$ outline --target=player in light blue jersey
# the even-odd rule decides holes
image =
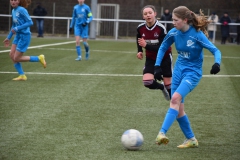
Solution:
[[[44,66],[42,67],[46,68],[46,63],[44,55],[34,56],[23,56],[24,52],[26,52],[31,40],[31,35],[30,28],[33,24],[33,23],[26,9],[27,7],[31,2],[31,0],[10,0],[10,3],[13,8],[12,13],[12,25],[11,30],[9,34],[5,40],[3,41],[5,46],[9,48],[11,37],[15,34],[14,40],[13,40],[10,53],[10,56],[19,75],[19,77],[12,79],[17,81],[22,80],[27,80],[27,79],[26,75],[25,75],[20,62],[29,62],[27,61],[34,62],[39,62]]]
[[[87,41],[88,37],[88,25],[92,20],[93,18],[92,13],[89,6],[85,4],[84,3],[85,0],[78,0],[79,4],[75,5],[73,8],[72,19],[69,31],[71,32],[73,27],[74,27],[74,33],[76,41],[76,49],[77,55],[78,57],[74,60],[80,61],[81,59],[81,53],[80,40],[82,37],[84,46],[86,52],[85,57],[88,61],[90,52],[89,51],[89,46]]]
[[[202,76],[203,52],[203,48],[208,49],[214,56],[214,64],[209,72],[212,74],[216,74],[220,71],[221,57],[221,52],[208,40],[207,35],[208,37],[206,28],[208,23],[209,23],[206,18],[201,11],[199,16],[184,6],[179,6],[173,10],[173,14],[172,16],[174,28],[170,30],[166,37],[164,39],[159,49],[155,65],[154,77],[157,79],[161,78],[161,69],[160,65],[164,55],[167,49],[174,43],[177,51],[178,55],[174,68],[172,80],[172,89],[171,87],[172,98],[170,102],[170,107],[167,112],[161,128],[155,142],[159,145],[163,143],[163,144],[167,144],[170,140],[165,135],[175,120],[177,120],[182,131],[186,138],[183,144],[179,145],[178,148],[193,148],[198,147],[198,142],[191,128],[189,119],[187,115],[184,110],[184,99],[198,84]]]

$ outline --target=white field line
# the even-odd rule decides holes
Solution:
[[[40,45],[28,47],[28,49],[42,48],[43,47],[54,46],[66,44],[75,43],[75,41],[70,41],[66,42],[56,43],[50,44]],[[0,51],[0,53],[10,52],[10,50],[2,50],[4,51]]]
[[[66,44],[75,43],[75,41],[67,41],[69,42],[65,42],[57,43],[49,44],[34,46],[28,47],[28,49],[42,49],[57,50],[62,50],[75,51],[75,49],[71,49],[57,48],[42,48],[45,47],[54,46]],[[134,53],[136,52],[122,51],[117,51],[101,50],[92,50],[90,51],[98,52],[102,52],[117,53]],[[238,59],[240,59],[240,57],[236,57],[222,56],[222,58]],[[4,51],[0,51],[0,53],[6,53],[11,51],[9,50],[2,50]],[[211,58],[214,56],[210,56],[208,55],[203,57],[211,57]]]
[[[26,74],[39,75],[55,75],[72,76],[98,76],[115,77],[140,77],[143,75],[131,74],[96,74],[80,73],[51,73],[35,72],[25,72]],[[236,77],[240,77],[240,75],[203,75],[203,77],[212,78],[219,78],[219,77],[223,78]],[[0,70],[0,74],[17,74],[17,72],[1,72]]]
[[[137,52],[122,51],[116,51],[102,50],[92,50],[91,48],[91,51],[98,52],[104,52],[108,53],[106,52],[113,53],[134,53],[134,54]],[[39,49],[54,50],[62,50],[71,51],[75,51],[77,50],[73,48],[73,49],[58,48],[42,48],[40,47]],[[240,59],[240,57],[234,57],[226,56],[222,56],[222,58],[235,59]],[[208,55],[207,55],[203,56],[206,57],[214,58],[213,54],[212,56]],[[177,54],[172,54],[175,55]]]

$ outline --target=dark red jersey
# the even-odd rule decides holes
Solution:
[[[146,24],[147,23],[141,23],[137,28],[137,39],[139,38],[143,38],[146,42],[147,44],[145,48],[146,52],[146,57],[151,59],[156,60],[158,50],[163,40],[167,33],[167,32],[164,26],[160,22],[156,21],[156,22],[153,26],[149,28]],[[168,56],[171,52],[171,47],[169,47],[169,48],[166,52],[164,58]],[[140,47],[137,41],[138,51],[139,52],[143,52],[141,45]]]

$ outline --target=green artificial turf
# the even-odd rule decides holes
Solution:
[[[125,41],[90,40],[90,58],[87,62],[84,58],[85,54],[82,44],[83,56],[83,61],[75,61],[76,55],[74,39],[41,39],[33,38],[30,46],[38,48],[29,49],[24,55],[34,55],[45,54],[48,67],[44,70],[40,63],[21,63],[28,78],[28,81],[12,81],[17,75],[7,52],[0,53],[0,159],[7,160],[90,160],[146,160],[163,159],[167,160],[206,159],[212,160],[229,159],[238,159],[240,146],[240,76],[240,46],[234,45],[216,45],[222,52],[221,72],[217,75],[211,77],[209,72],[214,62],[214,58],[208,51],[204,50],[205,54],[203,69],[204,76],[198,86],[185,98],[185,110],[189,117],[195,135],[199,142],[199,148],[191,149],[178,149],[176,146],[184,142],[184,137],[176,121],[167,133],[170,140],[168,145],[156,146],[155,139],[160,128],[169,104],[163,97],[161,91],[155,91],[145,88],[142,83],[142,69],[144,65],[144,60],[140,61],[136,57],[137,50],[135,41]],[[120,140],[123,132],[131,127],[138,130],[144,135],[144,143],[139,151],[128,151],[123,148]],[[72,41],[72,43],[53,46],[47,46],[40,48],[36,46],[58,43]],[[173,46],[173,57],[175,62],[177,55]],[[7,49],[0,45],[0,52]],[[1,42],[6,37],[0,37]]]

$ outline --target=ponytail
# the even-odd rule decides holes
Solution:
[[[31,0],[20,0],[19,6],[21,6],[25,8],[26,8],[31,4]]]

